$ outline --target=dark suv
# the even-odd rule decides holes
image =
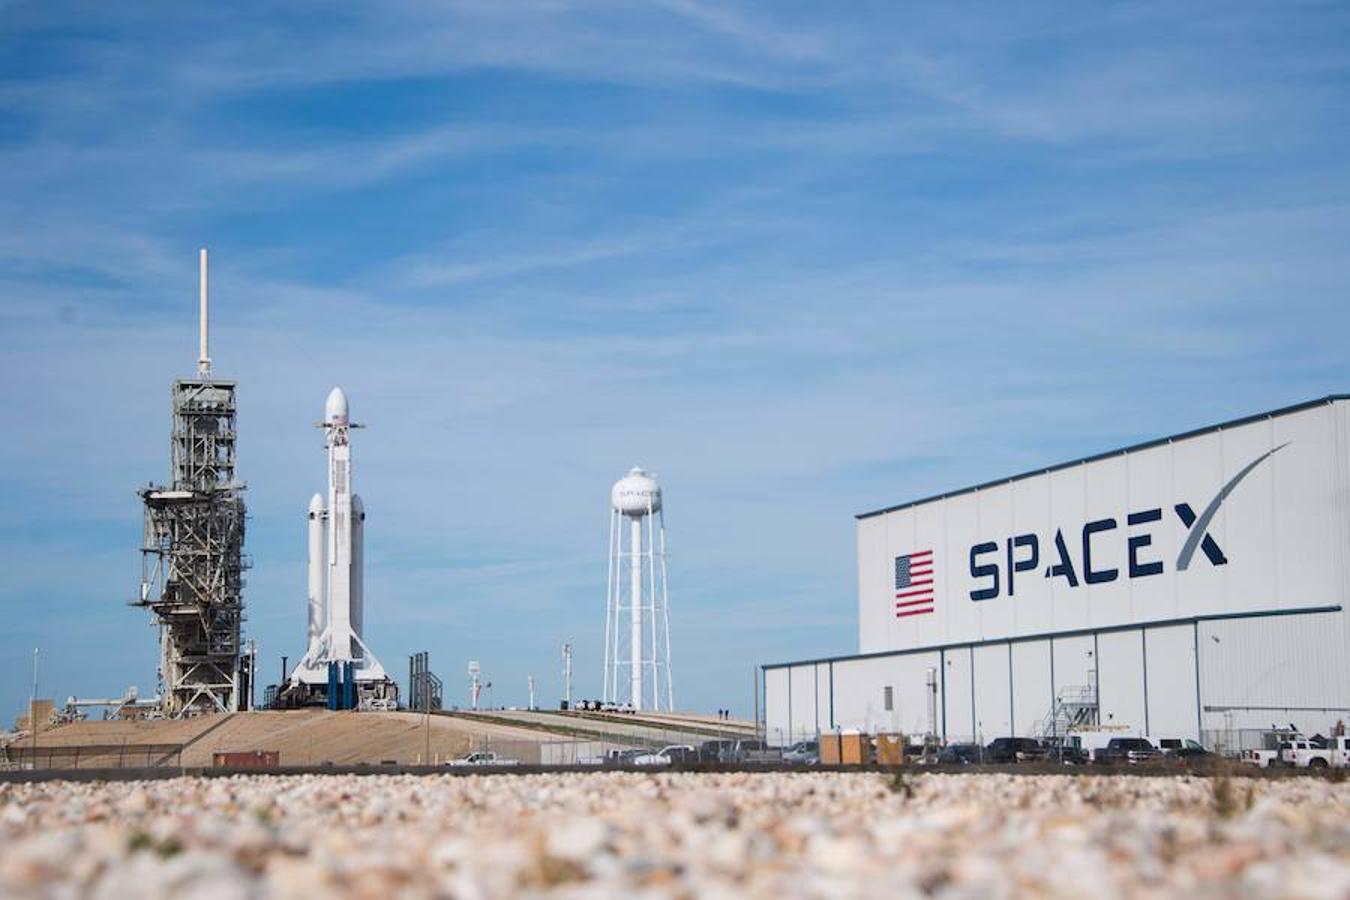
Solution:
[[[698,750],[698,763],[717,763],[723,761],[723,754],[730,754],[735,748],[737,742],[733,740],[710,740],[702,743]]]
[[[1046,758],[1050,761],[1070,765],[1076,765],[1085,764],[1091,761],[1090,753],[1082,745],[1080,740],[1075,736],[1048,739],[1045,743]]]
[[[988,763],[1011,763],[1043,760],[1046,755],[1045,748],[1033,738],[1004,737],[995,739],[985,748],[984,761]]]
[[[1132,764],[1148,761],[1159,757],[1159,752],[1150,741],[1144,738],[1111,738],[1107,746],[1096,753],[1096,761],[1104,763],[1125,763]]]
[[[937,757],[937,764],[942,765],[967,765],[980,763],[985,749],[977,744],[955,743],[944,747]]]

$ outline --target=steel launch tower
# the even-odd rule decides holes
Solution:
[[[207,250],[200,250],[199,302],[200,309],[198,370],[195,377],[174,380],[171,392],[172,421],[170,483],[139,490],[144,506],[143,571],[139,598],[132,603],[150,609],[160,630],[159,692],[165,714],[176,717],[201,712],[230,712],[240,708],[240,665],[243,573],[247,564],[242,552],[245,530],[244,486],[236,477],[236,383],[213,377],[208,347]]]
[[[628,703],[636,710],[673,710],[665,533],[660,486],[652,476],[641,468],[634,468],[611,489],[610,545],[605,646],[604,698],[607,702]]]

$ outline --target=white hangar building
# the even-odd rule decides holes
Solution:
[[[1101,724],[1156,738],[1191,738],[1228,746],[1250,730],[1293,724],[1308,733],[1327,732],[1339,718],[1350,722],[1350,622],[1344,609],[1350,596],[1350,395],[1338,395],[857,516],[859,653],[762,667],[766,734],[773,744],[836,729],[936,733],[949,742],[1057,733],[1086,712]]]

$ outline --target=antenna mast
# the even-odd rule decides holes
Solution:
[[[200,251],[199,276],[199,350],[198,373],[203,376],[208,376],[211,371],[211,362],[208,350],[208,256],[207,249],[203,247]]]

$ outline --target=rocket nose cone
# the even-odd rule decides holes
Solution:
[[[324,419],[326,423],[335,424],[348,424],[349,409],[346,395],[340,387],[334,387],[328,396],[325,405],[325,412]]]
[[[325,501],[322,495],[316,492],[311,499],[309,506],[309,512],[313,513],[322,512],[324,508]]]

